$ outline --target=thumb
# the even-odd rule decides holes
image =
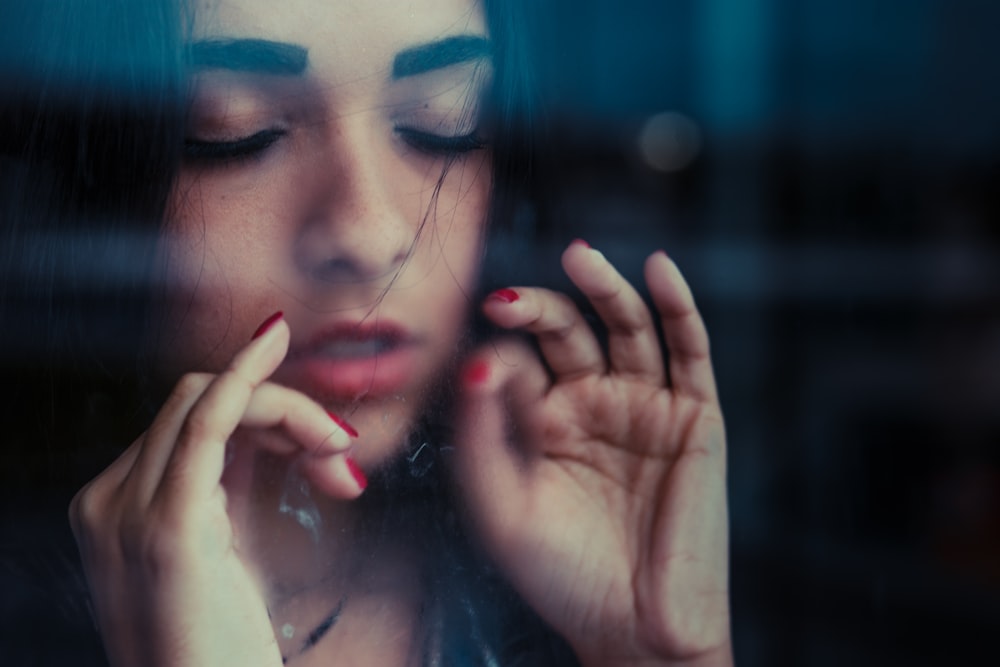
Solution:
[[[469,507],[472,519],[486,541],[495,544],[516,533],[516,526],[523,521],[530,502],[534,465],[540,455],[531,425],[529,406],[539,406],[544,397],[549,382],[545,371],[534,352],[522,343],[503,341],[479,349],[468,358],[463,368],[456,417],[455,445],[455,473],[457,485]]]

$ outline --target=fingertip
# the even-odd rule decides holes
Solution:
[[[566,248],[562,254],[562,260],[564,265],[571,257],[578,256],[586,258],[604,259],[603,253],[592,246],[586,241],[582,239],[574,239]]]
[[[672,259],[664,249],[657,249],[648,256],[645,263],[647,270],[651,267],[658,265],[662,267],[667,267],[674,263]]]
[[[461,375],[462,382],[465,387],[470,388],[480,387],[486,384],[490,377],[490,365],[484,360],[480,358],[476,358],[467,362],[462,370]]]
[[[289,346],[291,337],[291,331],[282,311],[278,311],[264,320],[252,336],[248,346],[259,350],[266,350],[269,357],[273,354],[279,353],[282,359]]]
[[[519,300],[520,296],[516,290],[509,288],[503,288],[494,291],[487,296],[487,301],[492,301],[509,304]]]
[[[595,284],[595,280],[599,283],[602,277],[607,277],[609,270],[615,272],[614,268],[602,252],[588,244],[574,241],[563,251],[560,262],[563,270],[577,288],[586,292],[588,285]]]
[[[350,500],[356,498],[362,494],[368,485],[367,477],[359,466],[349,455],[341,453],[333,455],[317,457],[308,457],[302,461],[303,471],[314,486],[321,492],[331,497]]]
[[[284,316],[283,311],[279,310],[268,317],[262,322],[251,336],[251,340],[255,340],[261,337],[274,327],[279,321],[283,320]]]
[[[348,422],[344,419],[331,411],[327,410],[326,413],[331,420],[339,427],[341,431],[351,438],[357,438],[359,435],[358,431]]]
[[[482,302],[481,310],[486,317],[497,326],[508,329],[515,328],[522,325],[534,307],[534,300],[530,289],[522,288],[502,288],[490,293]]]
[[[272,321],[263,333],[254,338],[242,349],[238,352],[229,365],[229,369],[236,370],[255,386],[267,379],[281,364],[288,352],[291,336],[290,330],[283,317]]]
[[[358,487],[362,492],[367,488],[368,482],[366,475],[354,459],[349,456],[345,457],[345,464],[349,473]]]
[[[672,285],[684,292],[688,291],[686,281],[676,263],[664,250],[660,249],[652,253],[645,262],[644,271],[647,284],[655,291],[659,286]]]

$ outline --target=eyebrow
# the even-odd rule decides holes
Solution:
[[[241,72],[294,76],[303,74],[308,65],[308,49],[295,44],[259,39],[210,39],[195,42],[190,45],[190,65],[196,69],[223,69]]]
[[[485,37],[473,35],[457,35],[433,42],[406,49],[395,55],[392,70],[392,79],[398,79],[413,76],[463,63],[492,57],[492,46]]]

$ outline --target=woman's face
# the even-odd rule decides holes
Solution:
[[[361,434],[353,456],[369,468],[390,455],[456,356],[478,267],[491,183],[489,152],[482,142],[479,105],[491,75],[485,20],[476,0],[202,0],[196,2],[192,54],[195,71],[183,169],[173,195],[164,249],[171,298],[158,359],[169,379],[187,371],[220,371],[266,317],[281,309],[293,332],[290,353],[274,380],[303,391],[352,423]]]

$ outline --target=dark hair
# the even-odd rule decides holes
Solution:
[[[547,114],[537,86],[531,46],[537,37],[539,9],[529,0],[483,0],[494,49],[495,73],[491,108],[493,116],[491,124],[496,138],[493,144],[493,192],[489,241],[482,268],[483,277],[481,291],[488,291],[519,276],[531,275],[530,264],[536,248],[552,239],[552,216],[546,205],[550,200],[541,184],[542,176],[546,171]]]
[[[3,374],[5,423],[15,426],[3,454],[24,478],[24,466],[39,460],[39,475],[72,474],[74,445],[86,437],[81,425],[102,400],[119,402],[135,395],[123,387],[134,373],[148,301],[149,269],[181,147],[182,76],[178,11],[172,0],[9,0],[0,27],[0,127],[0,261],[0,370]]]
[[[94,634],[65,512],[71,495],[108,463],[111,456],[136,436],[136,368],[149,294],[149,271],[181,144],[182,78],[178,13],[173,0],[5,0],[0,29],[0,259],[0,418],[4,431],[0,448],[0,587],[4,592],[0,653],[9,664],[90,665],[103,663],[99,641]]]

